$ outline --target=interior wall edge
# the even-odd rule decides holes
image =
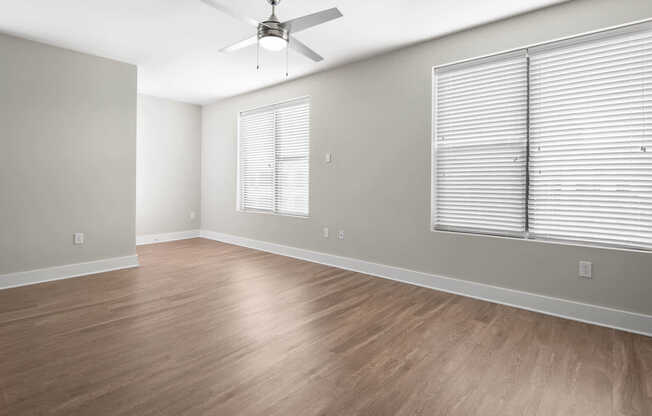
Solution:
[[[652,316],[633,312],[522,291],[484,284],[451,277],[438,275],[346,257],[289,246],[202,229],[199,235],[203,238],[245,247],[352,271],[409,284],[531,311],[562,318],[648,336],[652,336]]]
[[[144,236],[154,236],[199,229],[201,212],[201,106],[168,99],[138,94],[137,101],[138,134],[137,139],[136,244]],[[156,237],[144,240],[154,242]]]
[[[36,270],[57,270],[61,267],[130,255],[135,257],[136,214],[137,66],[55,47],[0,33],[0,194],[0,284],[0,288],[9,285],[5,277]],[[73,236],[76,232],[85,234],[83,245],[74,244]],[[76,270],[54,273],[55,277],[82,273]]]

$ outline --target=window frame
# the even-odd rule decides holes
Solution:
[[[528,195],[530,191],[529,179],[530,147],[529,143],[530,130],[529,126],[530,120],[530,78],[529,71],[530,49],[543,49],[569,45],[590,40],[597,40],[618,34],[624,34],[647,30],[652,30],[652,18],[650,18],[628,23],[554,39],[475,57],[432,66],[431,71],[431,158],[430,162],[431,176],[429,207],[430,218],[429,225],[430,231],[436,233],[447,233],[463,235],[495,237],[554,244],[649,253],[652,252],[652,248],[624,244],[608,243],[599,243],[581,240],[559,239],[531,235],[527,226],[528,222]],[[437,126],[437,116],[436,112],[437,104],[437,70],[448,67],[472,65],[477,62],[486,61],[523,50],[527,60],[528,69],[527,102],[527,160],[525,192],[526,196],[524,214],[526,228],[523,233],[508,233],[497,231],[459,227],[436,226],[433,208],[436,204],[437,192],[437,183],[436,179],[437,167],[437,142],[436,138]]]
[[[312,98],[309,94],[301,96],[238,111],[236,121],[236,212],[256,214],[261,214],[302,219],[306,219],[310,218],[311,170],[310,155],[310,138],[312,131]],[[308,117],[308,152],[305,158],[308,163],[308,181],[307,186],[308,206],[308,210],[306,215],[281,212],[277,212],[277,203],[276,180],[273,180],[274,186],[273,192],[274,196],[273,210],[246,209],[242,207],[241,201],[242,195],[241,168],[241,119],[243,114],[255,111],[280,107],[292,103],[302,101],[307,101],[309,106]],[[275,179],[278,159],[276,153],[276,140],[277,132],[275,127],[274,134],[274,147],[273,176]],[[274,118],[277,118],[275,113]],[[272,110],[275,111],[279,108]]]

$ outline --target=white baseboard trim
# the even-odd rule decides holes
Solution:
[[[99,260],[88,262],[65,265],[0,275],[0,289],[4,289],[52,281],[123,269],[135,267],[139,267],[138,255],[129,255],[131,256],[118,257]]]
[[[136,244],[141,245],[152,244],[165,242],[181,240],[193,238],[198,238],[200,235],[200,230],[196,229],[197,230],[191,230],[176,232],[156,234],[145,235],[141,235],[136,237]]]
[[[652,316],[595,305],[484,284],[442,276],[340,256],[267,242],[201,229],[201,237],[208,239],[255,249],[353,271],[414,285],[523,309],[582,322],[649,336],[652,336]]]

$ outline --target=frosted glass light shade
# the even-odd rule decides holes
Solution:
[[[259,42],[261,47],[268,50],[273,51],[279,51],[284,49],[287,45],[287,41],[280,37],[274,36],[267,36],[260,38]]]

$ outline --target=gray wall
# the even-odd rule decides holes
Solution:
[[[652,314],[652,254],[648,253],[429,231],[431,94],[431,66],[478,56],[646,18],[652,17],[652,0],[577,0],[442,38],[277,86],[216,103],[203,108],[202,173],[202,228],[215,231],[382,263],[457,278],[648,314]],[[236,212],[236,119],[238,111],[304,95],[312,95],[311,168],[310,219]],[[594,280],[584,280],[576,277],[580,259],[594,261]],[[333,152],[335,162],[329,165],[323,162],[325,152]],[[331,228],[331,239],[320,237],[323,225]],[[345,229],[345,241],[334,239],[337,229]]]
[[[136,98],[137,77],[135,66],[70,51],[0,34],[0,274],[135,254]],[[73,246],[73,232],[85,232],[86,245]]]
[[[136,232],[138,236],[198,229],[200,224],[201,107],[195,105],[139,95],[138,100],[137,200],[137,209]],[[195,218],[190,217],[194,211]]]

